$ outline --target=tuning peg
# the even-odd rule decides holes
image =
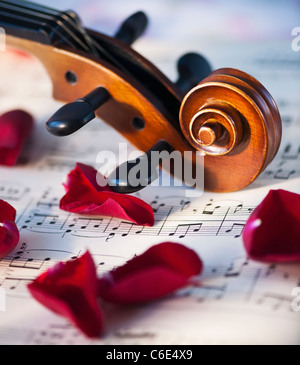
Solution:
[[[141,11],[135,13],[126,19],[122,24],[120,28],[115,35],[115,38],[127,44],[128,45],[132,45],[144,32],[148,24],[148,19],[145,13]]]
[[[158,142],[144,154],[135,160],[127,161],[122,164],[108,177],[107,181],[112,190],[119,193],[123,193],[127,194],[136,192],[149,185],[159,177],[157,172],[159,163],[159,158],[154,159],[152,153],[157,153],[157,158],[161,152],[166,151],[170,154],[173,150],[173,148],[168,142],[161,140]],[[136,168],[136,171],[133,169]]]
[[[198,84],[212,72],[212,69],[208,61],[202,56],[196,53],[187,53],[181,57],[178,61],[177,66],[179,77],[176,83],[177,87],[185,94]]]
[[[85,125],[90,121],[96,117],[94,112],[110,98],[108,91],[102,87],[98,87],[90,93],[84,97],[77,100],[71,103],[65,105],[56,112],[46,123],[46,127],[49,132],[54,135],[59,136],[66,136],[71,134],[78,130]]]

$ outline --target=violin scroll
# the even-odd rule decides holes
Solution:
[[[237,190],[247,185],[255,179],[273,159],[277,152],[281,141],[281,118],[275,102],[267,90],[254,78],[244,72],[235,69],[226,68],[216,70],[202,81],[185,96],[180,109],[180,126],[185,137],[192,146],[205,154],[205,175],[206,187],[214,191],[220,191]]]

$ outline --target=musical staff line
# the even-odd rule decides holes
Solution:
[[[64,237],[70,235],[80,237],[101,238],[105,238],[106,242],[110,241],[116,237],[125,238],[129,236],[156,236],[169,237],[181,239],[192,236],[230,236],[236,238],[240,237],[246,222],[254,207],[249,206],[245,206],[240,202],[217,202],[211,201],[206,204],[191,204],[191,202],[178,197],[177,202],[173,196],[171,205],[167,198],[162,202],[158,203],[156,200],[152,202],[154,209],[155,223],[152,227],[144,226],[139,226],[129,222],[110,217],[101,217],[78,215],[66,212],[59,209],[56,197],[51,197],[50,202],[44,199],[42,206],[40,201],[36,201],[36,208],[30,208],[18,222],[20,229],[38,233],[58,234]]]

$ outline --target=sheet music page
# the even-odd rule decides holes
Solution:
[[[151,186],[134,194],[153,206],[155,217],[154,227],[139,226],[113,218],[81,216],[59,210],[59,202],[64,193],[62,182],[78,161],[95,166],[98,153],[107,150],[119,153],[119,143],[125,143],[129,152],[134,150],[123,137],[99,120],[95,120],[71,136],[60,138],[50,135],[45,128],[45,122],[62,104],[52,99],[52,87],[48,76],[38,60],[10,50],[0,52],[0,113],[21,107],[34,115],[36,124],[34,132],[24,149],[21,162],[13,168],[0,167],[0,197],[14,206],[17,211],[17,224],[20,231],[20,242],[14,251],[0,261],[0,288],[5,294],[5,310],[0,311],[0,344],[285,344],[300,344],[300,312],[292,309],[293,289],[300,286],[300,263],[281,265],[264,264],[247,259],[241,236],[245,224],[250,214],[271,189],[285,189],[300,194],[300,52],[292,49],[292,28],[299,26],[299,2],[261,1],[247,2],[228,2],[185,0],[126,1],[126,9],[122,1],[63,1],[59,3],[60,11],[71,8],[79,14],[86,25],[107,34],[112,35],[122,20],[132,12],[143,9],[151,19],[148,32],[133,47],[148,58],[172,79],[176,80],[176,59],[187,51],[199,52],[207,57],[215,69],[221,67],[235,67],[253,75],[268,89],[278,104],[283,124],[283,137],[280,149],[274,160],[253,184],[238,192],[221,194],[206,192],[197,197],[189,197],[185,188]],[[122,264],[153,245],[165,241],[182,243],[198,252],[204,264],[204,271],[199,278],[199,286],[185,288],[164,299],[141,306],[123,308],[107,304],[106,334],[98,340],[91,340],[85,337],[66,320],[43,307],[30,296],[26,285],[58,261],[78,257],[88,249],[92,254],[100,274]],[[39,2],[57,8],[50,0]]]

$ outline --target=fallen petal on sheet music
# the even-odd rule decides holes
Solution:
[[[16,214],[16,210],[8,203],[0,199],[0,258],[2,258],[9,254],[16,246],[19,241],[19,231],[17,227],[15,222]]]
[[[53,267],[49,269],[38,277],[31,283],[27,287],[34,298],[43,305],[54,312],[65,317],[82,331],[89,337],[99,337],[103,330],[103,315],[100,307],[97,301],[97,283],[96,268],[91,254],[88,251],[77,259],[64,262],[59,262]]]
[[[27,286],[32,296],[41,304],[50,310],[66,318],[85,334],[89,337],[99,337],[104,331],[104,314],[97,299],[123,305],[144,303],[167,296],[176,290],[193,283],[190,280],[201,273],[203,268],[203,263],[194,251],[180,244],[169,242],[164,242],[153,246],[142,254],[133,258],[124,265],[118,267],[97,279],[96,266],[91,255],[88,251],[80,257],[65,262],[61,261],[43,273]]]
[[[119,304],[136,304],[143,303],[161,298],[166,296],[178,289],[188,285],[190,279],[194,276],[199,275],[202,271],[203,265],[198,255],[192,250],[181,244],[169,242],[165,242],[153,246],[142,254],[133,258],[124,265],[110,272],[99,279],[98,288],[98,294],[103,300]]]
[[[78,214],[98,216],[109,216],[132,222],[138,225],[142,225],[153,226],[154,222],[154,216],[152,207],[142,200],[134,196],[126,194],[121,194],[113,192],[108,185],[102,186],[98,185],[99,177],[99,172],[91,166],[86,165],[81,163],[77,163],[75,168],[70,172],[64,185],[66,192],[65,196],[60,200],[60,208],[66,211]]]
[[[32,132],[34,123],[33,118],[30,114],[22,110],[12,110],[0,116],[0,165],[12,166],[17,163],[21,153],[24,144],[29,137]]]
[[[268,194],[265,198],[253,212],[247,222],[243,232],[243,239],[244,245],[249,257],[255,260],[267,262],[291,262],[300,260],[300,195],[284,190],[281,189],[277,190],[270,190]]]

